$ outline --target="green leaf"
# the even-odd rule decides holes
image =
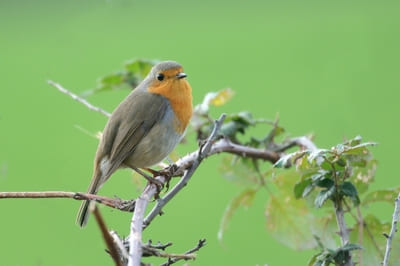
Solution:
[[[368,266],[372,266],[381,265],[382,260],[386,245],[386,238],[382,236],[382,233],[389,233],[391,225],[390,223],[384,223],[374,216],[370,214],[364,217],[364,222],[366,225],[366,227],[361,224],[357,223],[354,227],[350,232],[350,241],[354,243],[358,243],[362,245],[363,249],[358,251],[353,252],[353,260],[359,262],[359,265]],[[397,266],[400,259],[400,252],[392,252],[395,251],[400,250],[400,240],[397,236],[393,239],[392,246],[392,250],[390,258],[389,265]]]
[[[301,250],[315,248],[317,243],[312,233],[314,218],[310,208],[304,200],[297,200],[294,195],[293,191],[293,187],[299,175],[292,169],[291,170],[279,171],[271,181],[277,187],[277,193],[271,194],[268,200],[265,213],[266,217],[266,227],[270,234],[278,241],[294,249]]]
[[[85,96],[85,97],[94,93],[99,92],[117,89],[120,89],[126,87],[131,89],[136,87],[147,75],[151,69],[153,65],[157,63],[157,60],[152,60],[134,59],[125,64],[124,69],[115,73],[109,74],[104,76],[99,79],[98,84],[95,89],[86,91],[81,95]]]
[[[296,199],[303,197],[306,188],[310,187],[314,187],[310,184],[312,183],[311,179],[307,179],[302,181],[301,181],[295,184],[294,189],[294,194]],[[310,191],[310,189],[311,188],[307,189],[307,195]]]
[[[153,66],[159,62],[158,60],[137,59],[136,59],[135,59],[128,61],[125,65],[125,70],[129,73],[136,75],[140,78],[143,79],[147,76]]]
[[[349,146],[354,146],[360,144],[362,141],[362,137],[359,135],[357,136],[356,137],[345,142],[342,144]]]
[[[233,141],[237,142],[236,137],[236,133],[240,133],[244,134],[246,129],[251,126],[255,125],[255,122],[252,117],[251,113],[247,112],[242,112],[228,116],[223,125],[222,125],[220,130],[223,135],[227,136],[233,140]]]
[[[322,178],[324,179],[319,178],[317,179],[314,180],[316,181],[312,182],[317,186],[323,188],[330,189],[333,185],[334,187],[334,181],[330,178]]]
[[[282,156],[274,165],[275,168],[285,168],[291,166],[297,158],[299,158],[304,155],[308,151],[300,151],[292,153]]]
[[[377,167],[377,161],[373,159],[368,161],[366,166],[364,167],[353,167],[352,170],[352,176],[351,178],[359,193],[360,194],[366,192],[369,186],[374,180],[375,174]]]
[[[231,201],[228,205],[222,218],[221,224],[218,233],[218,240],[222,242],[224,233],[226,230],[230,221],[231,220],[233,215],[240,206],[246,207],[250,207],[255,197],[257,190],[255,189],[246,189],[237,196],[231,200]]]
[[[360,203],[360,201],[356,187],[350,182],[346,181],[340,185],[340,192],[344,195],[350,198],[355,206],[358,206]]]
[[[337,226],[336,217],[333,209],[334,208],[330,209],[325,213],[323,217],[316,217],[311,225],[312,229],[312,233],[314,236],[318,236],[319,240],[319,242],[324,246],[322,247],[333,249],[337,247],[337,239],[336,235],[338,230]]]
[[[366,205],[377,202],[388,202],[392,204],[394,203],[395,199],[399,193],[400,191],[400,187],[396,187],[398,188],[389,189],[385,189],[373,191],[365,195],[362,201],[362,205]]]
[[[317,258],[323,253],[321,252],[318,253],[312,256],[308,262],[308,266],[309,266],[322,265],[320,264],[316,264],[317,262]]]
[[[99,83],[96,90],[94,91],[102,91],[111,90],[115,88],[123,85],[125,77],[125,74],[121,72],[117,72],[117,73],[110,74],[100,78]]]
[[[367,148],[367,147],[371,146],[375,146],[378,144],[374,142],[366,142],[350,147],[346,147],[345,151],[344,152],[345,154],[360,155],[365,155],[369,152]]]
[[[345,245],[344,246],[337,249],[332,256],[337,265],[344,265],[349,262],[350,258],[351,258],[350,255],[351,251],[355,250],[359,250],[363,248],[360,245],[351,243],[349,243]]]
[[[329,199],[335,194],[336,190],[335,186],[331,186],[329,189],[321,190],[317,195],[314,202],[316,207],[319,208]]]
[[[323,157],[324,156],[331,153],[331,151],[326,149],[316,149],[316,150],[311,152],[308,156],[308,159],[310,163],[317,163],[315,164],[320,165],[325,161]]]

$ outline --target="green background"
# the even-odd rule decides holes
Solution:
[[[372,150],[380,163],[374,188],[399,186],[398,163],[399,106],[400,18],[400,1],[175,1],[0,1],[0,7],[0,191],[31,191],[50,190],[85,191],[89,183],[97,141],[76,127],[80,127],[92,133],[102,130],[106,121],[105,117],[89,110],[47,84],[46,80],[51,79],[78,93],[95,87],[99,77],[122,68],[124,62],[132,58],[167,59],[176,60],[183,65],[193,88],[194,103],[199,103],[205,93],[229,87],[237,92],[230,104],[213,110],[216,117],[221,112],[251,111],[255,117],[273,118],[279,113],[281,124],[294,136],[315,132],[317,146],[329,147],[358,134],[381,144]],[[313,251],[299,252],[291,250],[280,244],[266,233],[264,212],[267,195],[262,193],[257,196],[253,207],[247,210],[240,209],[233,217],[222,245],[217,241],[217,232],[225,206],[242,189],[222,178],[217,169],[220,160],[216,157],[205,161],[189,184],[165,209],[166,214],[158,218],[144,234],[145,239],[175,243],[170,252],[180,253],[190,248],[201,238],[206,238],[208,242],[192,265],[305,265]],[[80,202],[65,199],[19,200],[0,200],[0,248],[1,252],[0,265],[112,265],[94,220],[82,231],[73,223]],[[133,198],[138,192],[129,171],[119,171],[101,191],[103,195]],[[131,215],[102,207],[102,211],[109,226],[126,236]],[[129,91],[117,91],[91,95],[89,101],[111,111]],[[377,215],[384,220],[391,220],[391,206],[377,210]],[[193,145],[178,147],[181,155],[194,149]]]

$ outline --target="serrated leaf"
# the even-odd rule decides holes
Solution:
[[[313,183],[317,186],[323,188],[330,189],[333,185],[334,187],[334,181],[330,178],[322,178],[324,179],[319,178],[317,179],[313,179],[314,182]],[[320,177],[324,177],[323,175]]]
[[[310,152],[309,156],[308,154],[308,159],[310,163],[311,163],[315,162],[317,165],[321,165],[324,160],[323,157],[324,156],[330,153],[331,153],[331,151],[326,149],[317,149],[317,150]]]
[[[154,64],[158,62],[157,60],[150,60],[136,59],[132,60],[125,64],[124,70],[120,71],[110,74],[104,76],[99,79],[98,84],[95,89],[86,91],[81,94],[85,97],[94,93],[99,92],[110,90],[125,88],[126,87],[131,89],[136,87],[146,76],[149,72]]]
[[[357,189],[360,195],[361,194],[365,192],[366,192],[370,184],[373,182],[375,174],[377,167],[377,161],[375,160],[370,160],[365,167],[353,167],[352,169],[353,173],[352,174],[352,178],[353,182]]]
[[[314,202],[316,207],[319,208],[329,199],[335,194],[336,190],[335,186],[331,186],[329,189],[325,189],[320,191],[317,195]]]
[[[391,227],[390,223],[384,223],[374,216],[370,214],[364,217],[364,222],[367,226],[368,230],[357,222],[353,229],[350,233],[350,241],[354,243],[359,243],[364,248],[361,250],[353,252],[353,259],[361,265],[366,266],[372,266],[381,265],[382,260],[386,245],[386,238],[382,236],[382,233],[388,233]],[[400,252],[392,252],[395,251],[400,250],[400,240],[397,236],[393,238],[392,246],[392,250],[389,263],[390,266],[396,266],[400,260]]]
[[[124,73],[120,72],[118,72],[116,73],[110,74],[103,77],[99,80],[99,84],[96,90],[97,91],[103,91],[110,90],[114,89],[114,88],[122,85],[124,81]]]
[[[296,199],[298,199],[305,196],[302,195],[310,193],[309,192],[310,188],[308,190],[307,188],[307,193],[304,193],[306,189],[306,188],[310,186],[312,188],[311,183],[312,183],[311,179],[307,179],[302,181],[301,181],[295,184],[294,189],[294,194]]]
[[[344,251],[349,251],[358,250],[362,249],[362,246],[357,244],[352,243],[348,243],[346,244],[342,247],[341,247],[337,250]]]
[[[349,140],[345,142],[344,141],[344,145],[350,146],[354,146],[360,144],[362,141],[362,137],[359,135],[357,136],[352,139]]]
[[[360,245],[351,243],[349,243],[341,247],[336,250],[335,251],[333,255],[332,253],[332,258],[333,258],[337,265],[346,265],[349,261],[351,257],[350,256],[351,251],[355,250],[359,250],[363,248]]]
[[[158,60],[137,59],[136,59],[135,59],[128,61],[125,65],[125,69],[130,73],[137,75],[143,79],[145,78],[150,71],[153,66],[159,62]]]
[[[337,241],[336,234],[338,230],[337,225],[336,218],[333,209],[332,210],[328,210],[324,215],[324,217],[315,217],[315,220],[313,221],[312,228],[312,233],[314,236],[318,236],[319,240],[319,241],[323,246],[324,247],[329,249],[333,249],[337,247]]]
[[[400,191],[400,187],[396,187],[398,188],[389,189],[385,189],[373,191],[365,195],[362,201],[362,205],[366,205],[377,202],[388,202],[392,204],[393,204],[397,196]]]
[[[354,146],[348,147],[347,146],[344,152],[343,152],[344,154],[361,155],[365,155],[369,152],[367,148],[367,147],[371,146],[375,146],[378,144],[374,142],[366,142]]]
[[[303,197],[303,198],[308,196],[312,191],[313,193],[313,191],[315,187],[313,184],[311,184],[306,187],[305,188],[301,196]]]
[[[356,187],[350,182],[346,181],[340,185],[340,192],[344,195],[350,198],[355,206],[358,206],[360,203],[360,201]]]
[[[267,207],[265,212],[267,229],[272,236],[278,241],[296,250],[301,250],[314,248],[318,245],[312,233],[313,223],[314,216],[304,200],[297,200],[294,195],[293,188],[297,178],[298,181],[298,174],[293,170],[287,170],[285,171],[280,171],[271,182],[278,188],[278,192],[271,195],[268,200]]]
[[[231,200],[231,201],[228,205],[222,218],[221,224],[218,233],[218,239],[221,243],[222,242],[224,233],[226,230],[231,219],[233,215],[240,206],[249,207],[252,203],[256,194],[257,190],[255,189],[246,189],[237,196]]]
[[[221,127],[220,132],[224,135],[230,138],[232,141],[237,142],[236,136],[238,132],[239,133],[244,134],[246,129],[251,126],[255,125],[255,123],[250,112],[241,112],[239,113],[228,116],[224,123]]]

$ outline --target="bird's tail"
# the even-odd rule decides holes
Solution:
[[[88,221],[89,216],[89,212],[91,205],[95,203],[90,201],[91,200],[85,200],[87,201],[83,201],[81,205],[76,219],[76,223],[81,227],[85,227]],[[87,193],[92,194],[97,194],[97,193],[99,189],[102,184],[102,174],[100,170],[95,169],[93,177]]]

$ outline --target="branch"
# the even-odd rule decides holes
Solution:
[[[36,199],[41,198],[71,198],[77,200],[91,200],[110,207],[124,211],[132,212],[134,209],[135,201],[129,200],[125,200],[110,198],[98,195],[91,194],[78,192],[51,191],[45,191],[41,192],[0,192],[0,199],[11,198],[32,198]]]
[[[132,218],[129,243],[129,259],[128,266],[140,266],[142,254],[142,231],[145,224],[143,221],[146,207],[148,203],[158,191],[157,185],[155,184],[149,183],[136,201],[135,211]],[[146,220],[147,226],[161,210],[164,205],[176,195],[186,184],[202,161],[210,151],[212,143],[218,132],[226,116],[224,113],[217,121],[216,119],[214,128],[206,142],[199,149],[197,157],[193,162],[189,170],[187,170],[185,174],[178,183],[161,201],[159,200],[151,212]],[[167,181],[167,178],[163,176],[157,176],[155,179],[163,184]]]
[[[338,179],[339,177],[337,176],[335,167],[334,163],[330,162],[332,169],[332,173],[333,175],[336,188],[336,197],[334,201],[334,205],[336,218],[339,229],[339,232],[342,246],[344,246],[349,243],[349,231],[346,224],[344,215],[343,202],[343,198],[340,197],[338,193],[339,193],[338,184]],[[353,266],[354,264],[351,255],[351,253],[349,253],[349,257],[345,265],[343,266]]]
[[[64,88],[59,84],[53,81],[49,80],[48,79],[48,84],[56,88],[61,92],[68,95],[69,96],[73,99],[81,103],[91,110],[98,112],[108,117],[112,116],[111,115],[111,114],[99,107],[95,106],[91,104],[86,100],[82,98],[68,90]]]
[[[217,134],[221,127],[226,116],[225,114],[222,114],[220,118],[216,121],[213,130],[203,146],[199,148],[196,152],[185,157],[193,158],[195,153],[196,156],[191,163],[190,169],[186,171],[184,175],[176,185],[163,197],[157,200],[156,204],[149,214],[148,214],[143,223],[145,229],[157,215],[161,213],[163,207],[185,186],[192,176],[195,171],[198,167],[203,159],[210,155],[213,144],[214,139],[216,138]],[[177,165],[183,164],[184,160],[177,162]]]
[[[96,219],[98,225],[102,234],[104,240],[108,249],[108,251],[114,261],[116,266],[123,266],[123,262],[121,259],[122,256],[119,254],[123,253],[119,249],[115,242],[113,237],[109,232],[106,225],[104,220],[101,215],[99,209],[98,211],[97,205],[94,205],[93,213]]]
[[[128,266],[141,266],[142,248],[142,236],[143,220],[146,208],[148,203],[154,196],[158,191],[157,184],[149,183],[145,188],[141,195],[137,198],[136,203],[135,210],[132,219],[130,228],[129,247],[129,257]],[[166,182],[166,178],[163,176],[158,176],[154,178],[163,184]]]
[[[185,255],[189,255],[192,254],[197,251],[201,249],[206,243],[206,239],[200,239],[196,247],[186,252],[185,251]],[[174,257],[176,258],[171,258],[165,263],[160,266],[169,266],[184,258],[180,258]]]
[[[392,242],[395,234],[397,230],[397,224],[399,220],[400,212],[400,192],[399,194],[395,200],[395,206],[393,215],[392,220],[392,224],[391,228],[390,233],[389,235],[384,235],[388,238],[387,239],[386,249],[382,265],[385,266],[387,266],[389,262],[389,258],[392,247]]]

